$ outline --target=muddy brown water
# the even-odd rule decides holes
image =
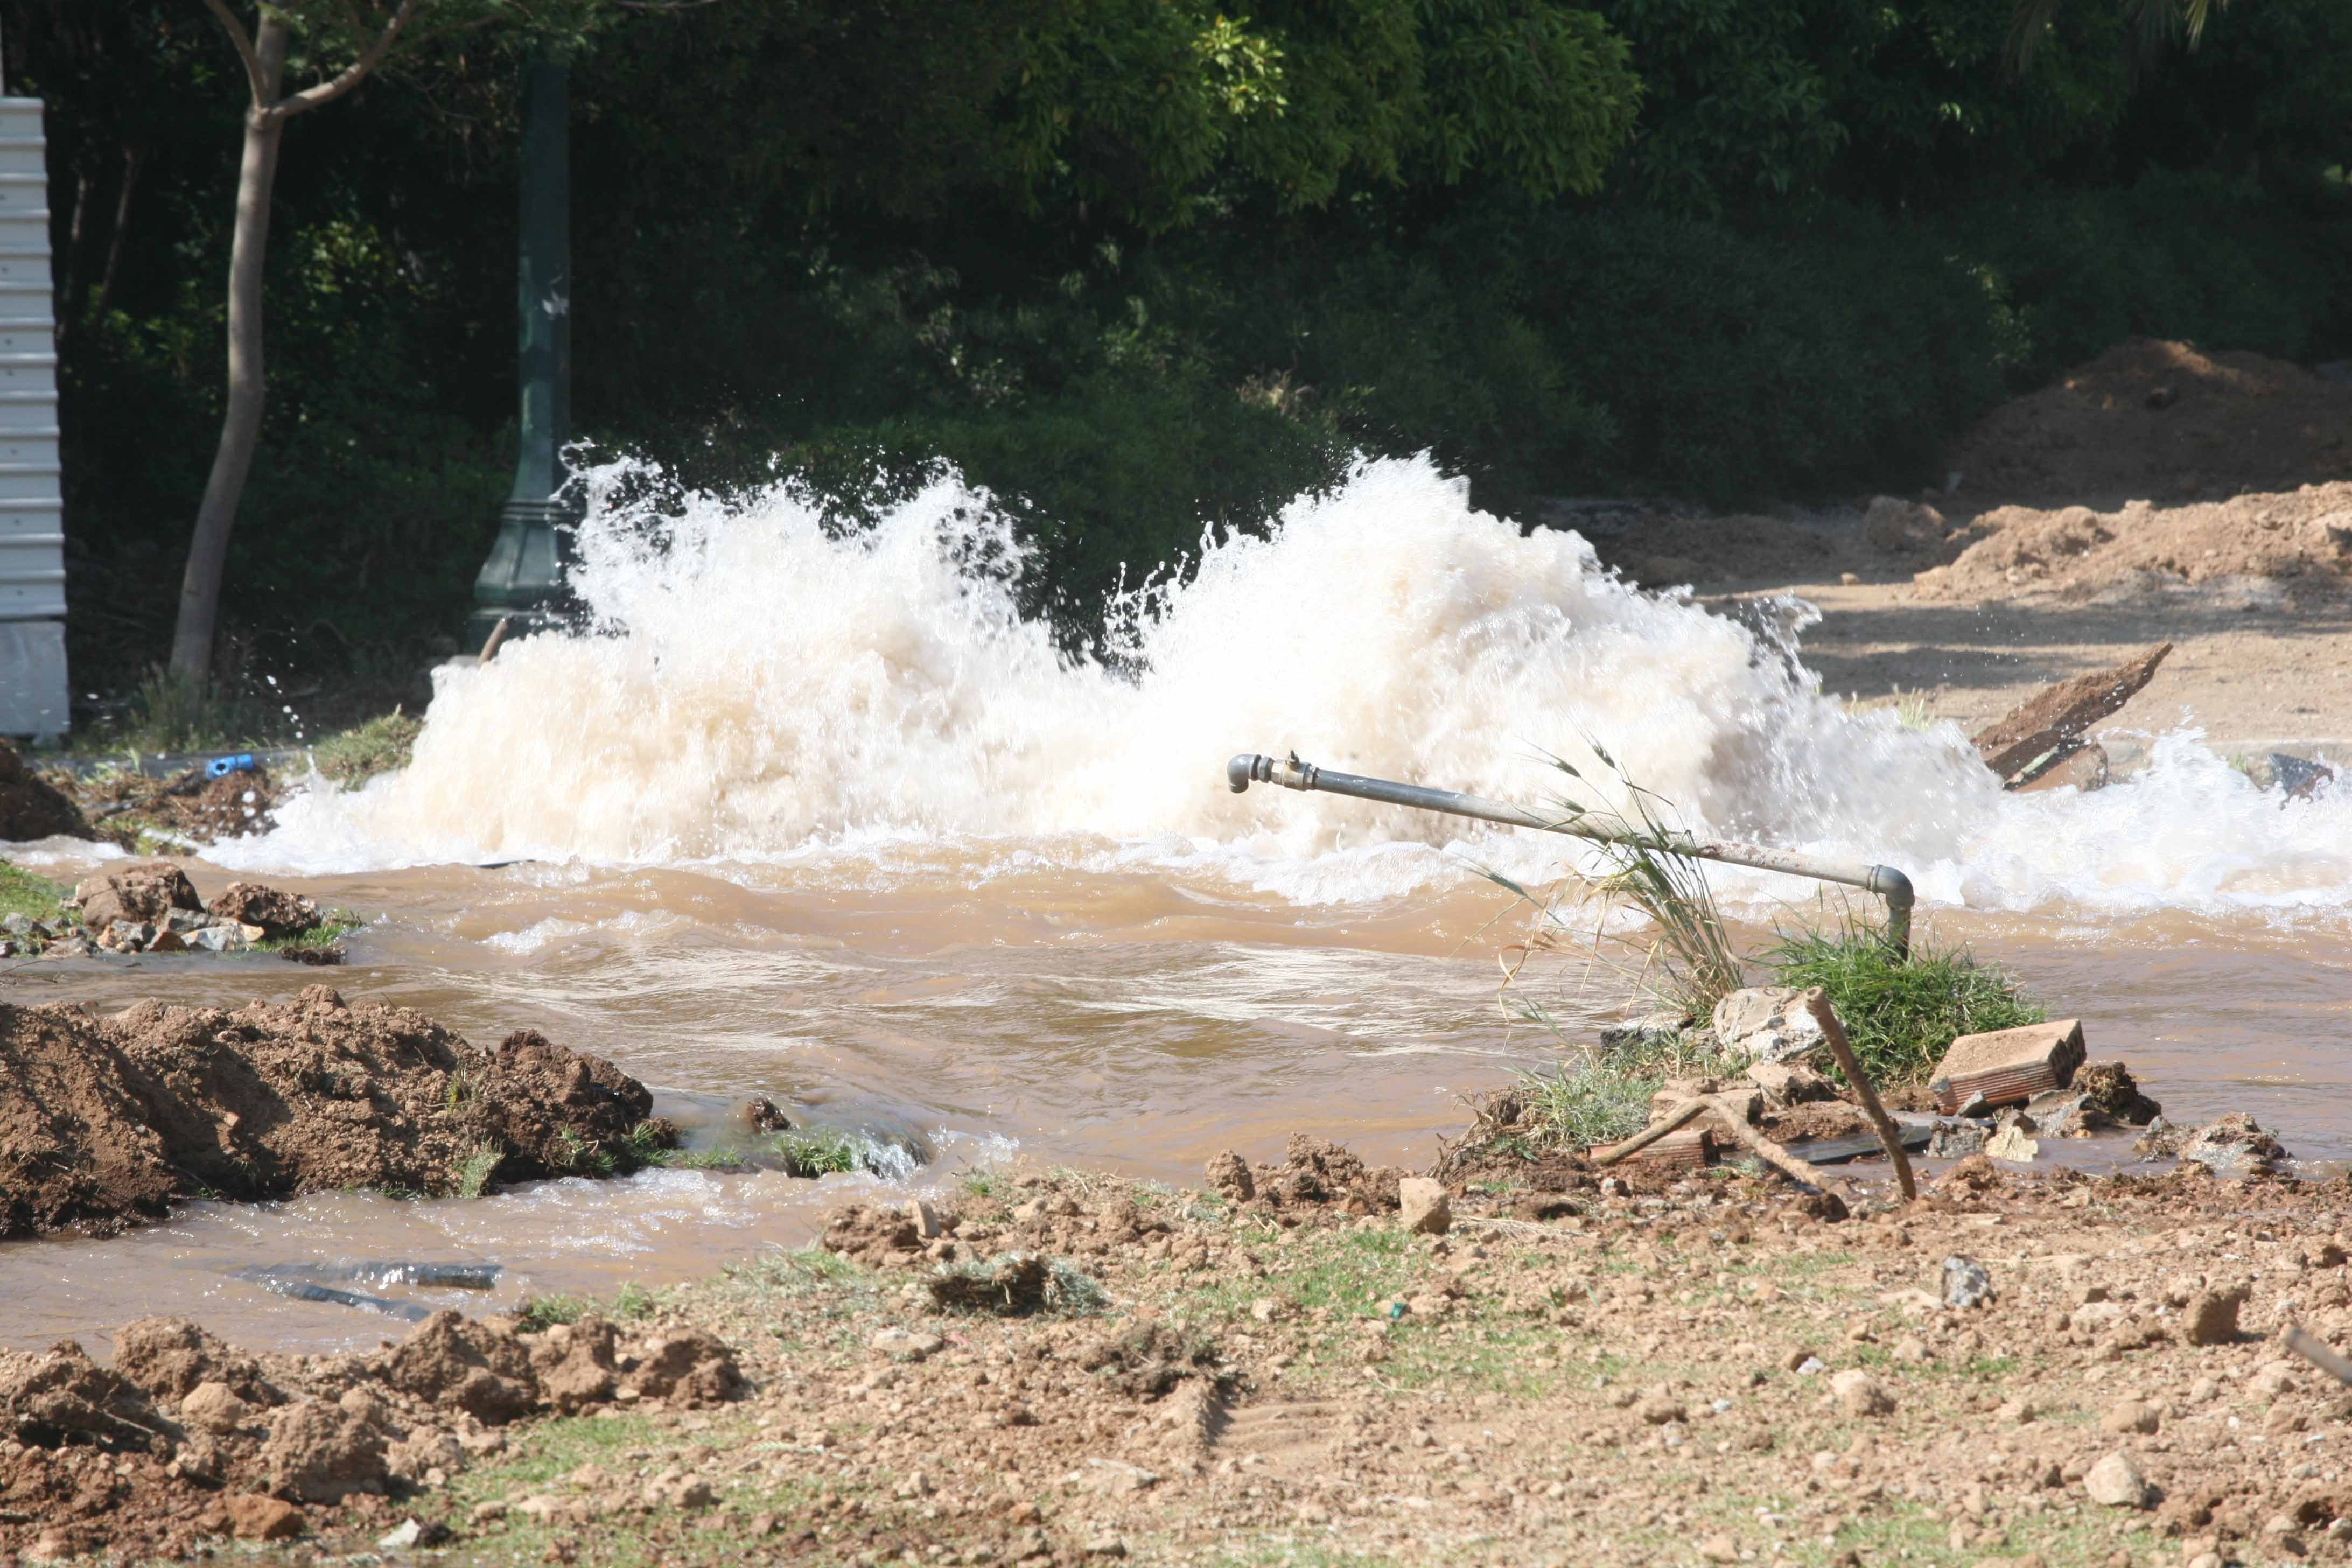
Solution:
[[[291,881],[300,891],[373,916],[341,971],[305,970],[274,960],[171,957],[21,966],[6,975],[9,998],[119,1005],[143,995],[231,1006],[328,977],[349,995],[415,1005],[486,1044],[524,1025],[613,1059],[656,1088],[662,1110],[706,1137],[744,1096],[766,1093],[806,1121],[919,1142],[930,1160],[901,1180],[660,1170],[614,1182],[542,1182],[479,1201],[400,1201],[358,1191],[261,1206],[191,1203],[166,1223],[118,1237],[0,1246],[0,1342],[30,1347],[71,1335],[102,1346],[111,1327],[150,1311],[188,1314],[242,1342],[310,1348],[363,1346],[404,1325],[344,1305],[285,1300],[233,1270],[389,1258],[499,1263],[506,1272],[492,1292],[354,1287],[403,1302],[479,1308],[536,1293],[602,1293],[697,1275],[763,1248],[805,1242],[822,1208],[864,1188],[898,1194],[1014,1155],[1184,1182],[1221,1147],[1271,1158],[1294,1129],[1339,1138],[1376,1159],[1423,1165],[1466,1119],[1464,1099],[1556,1057],[1542,1032],[1499,1016],[1496,951],[1520,928],[1496,890],[1469,875],[1412,898],[1311,908],[1167,872],[1014,871],[941,851],[924,871],[849,887],[840,876],[745,866],[631,871],[537,865],[420,869]],[[2339,941],[2173,913],[2108,926],[1937,910],[1929,929],[2006,963],[2059,1011],[2084,1016],[2095,1055],[2124,1057],[2177,1120],[2249,1110],[2308,1160],[2352,1157],[2352,1071],[2338,1046],[2352,993]],[[1623,984],[1562,956],[1528,982],[1570,1025],[1620,1012]],[[2064,1152],[2097,1166],[2129,1161],[2121,1144],[2104,1141]],[[197,865],[208,891],[228,874]]]

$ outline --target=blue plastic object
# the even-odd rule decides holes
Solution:
[[[257,765],[252,753],[245,752],[214,758],[204,764],[207,777],[217,779],[236,773],[254,771]]]

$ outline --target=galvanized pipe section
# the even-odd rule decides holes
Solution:
[[[1898,953],[1906,955],[1915,893],[1908,877],[1892,867],[1828,859],[1728,840],[1702,840],[1679,832],[1656,837],[1602,826],[1585,818],[1546,814],[1482,797],[1322,769],[1293,755],[1283,762],[1263,754],[1245,753],[1234,756],[1227,764],[1227,781],[1234,793],[1244,793],[1253,781],[1275,784],[1292,790],[1334,793],[1390,804],[1569,835],[1593,841],[1630,845],[1651,844],[1683,855],[1861,888],[1883,898],[1887,908],[1887,939]]]

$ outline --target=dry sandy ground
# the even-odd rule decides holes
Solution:
[[[2159,641],[2178,646],[2153,684],[2107,726],[2113,735],[2199,722],[2222,752],[2352,751],[2352,386],[2250,353],[2203,354],[2185,344],[2138,341],[2120,346],[2049,387],[1997,408],[1952,451],[1952,488],[1836,507],[1721,517],[1663,502],[1562,502],[1552,521],[1586,531],[1609,563],[1651,588],[1686,584],[1717,607],[1791,592],[1822,610],[1823,622],[1802,634],[1803,656],[1832,694],[1871,701],[1923,693],[1928,710],[1975,731],[2050,681],[2114,665]]]

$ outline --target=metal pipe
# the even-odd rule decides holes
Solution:
[[[1243,753],[1230,759],[1225,774],[1233,793],[1244,793],[1254,780],[1295,790],[1330,793],[1577,837],[1598,842],[1654,847],[1691,857],[1857,887],[1882,897],[1887,909],[1886,937],[1898,954],[1906,957],[1915,893],[1908,877],[1897,868],[1881,865],[1828,859],[1729,840],[1701,840],[1685,833],[1643,834],[1603,826],[1577,815],[1548,816],[1517,805],[1467,795],[1328,770],[1302,761],[1294,753],[1283,762],[1263,754]]]

